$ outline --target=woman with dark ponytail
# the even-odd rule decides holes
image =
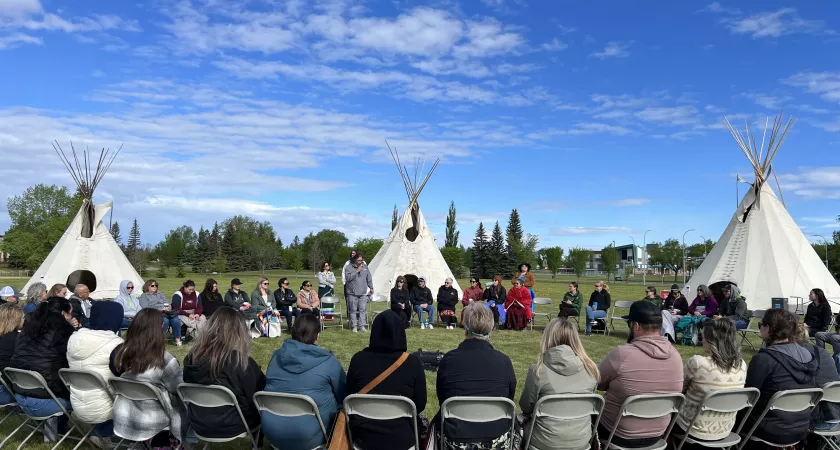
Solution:
[[[32,371],[42,375],[50,389],[65,409],[71,409],[68,390],[59,377],[59,370],[68,367],[67,354],[68,340],[75,330],[75,326],[71,324],[72,318],[72,305],[67,299],[60,297],[52,297],[41,303],[26,319],[8,367]],[[61,412],[59,406],[45,389],[15,389],[17,402],[28,416],[47,416]],[[66,427],[68,417],[60,416],[56,427],[55,422],[48,422],[45,428],[45,442],[54,442],[57,438],[57,432]]]

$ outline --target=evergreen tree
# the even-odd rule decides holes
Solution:
[[[141,259],[140,251],[141,249],[141,237],[138,223],[136,218],[134,218],[125,249],[125,253],[129,260],[136,270],[144,269]]]
[[[488,255],[489,245],[485,229],[483,223],[480,223],[478,227],[473,241],[473,245],[471,255],[471,270],[472,276],[483,278],[487,278],[491,277],[488,270]]]
[[[301,241],[298,235],[295,235],[295,236],[289,248],[297,248],[301,246]]]
[[[395,229],[398,224],[398,211],[396,203],[394,206],[392,217],[392,230]]]
[[[115,221],[111,226],[110,231],[111,234],[114,239],[120,248],[123,248],[122,239],[119,223]]]
[[[506,251],[511,260],[515,260],[517,255],[516,252],[521,245],[523,240],[523,231],[518,211],[514,208],[510,214],[506,231]]]
[[[211,247],[211,234],[209,230],[205,229],[201,225],[197,238],[197,249],[193,263],[194,267],[194,271],[201,273],[208,273],[212,262],[215,257],[215,253]]]
[[[457,248],[458,246],[459,232],[455,229],[457,228],[456,221],[456,210],[453,200],[450,205],[448,215],[446,220],[445,243],[444,247],[449,248]]]
[[[492,232],[487,252],[487,262],[488,278],[498,275],[505,277],[511,273],[509,266],[511,265],[510,260],[505,250],[505,239],[498,221],[497,221]]]

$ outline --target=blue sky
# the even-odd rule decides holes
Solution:
[[[619,244],[635,240],[661,241],[694,227],[685,240],[717,239],[735,210],[735,173],[752,180],[752,169],[722,124],[724,115],[742,128],[745,120],[758,127],[782,109],[800,119],[775,162],[790,213],[807,234],[829,234],[835,229],[840,197],[840,57],[840,9],[837,2],[666,2],[662,3],[498,0],[452,1],[170,1],[126,2],[3,0],[0,4],[0,150],[3,198],[37,182],[67,184],[70,180],[53,153],[49,142],[125,148],[98,192],[99,200],[115,200],[115,218],[125,227],[137,216],[145,241],[157,242],[170,227],[207,225],[236,213],[272,221],[284,240],[326,227],[341,229],[352,238],[388,235],[392,205],[405,206],[406,196],[384,143],[386,139],[406,158],[443,159],[420,199],[431,229],[441,237],[449,201],[456,202],[462,241],[471,241],[478,222],[505,222],[512,207],[520,210],[526,231],[540,236],[541,245],[601,247],[615,239]],[[1,216],[0,229],[8,227],[8,216]]]

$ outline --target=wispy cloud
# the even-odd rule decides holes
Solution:
[[[594,235],[600,235],[624,233],[631,233],[634,231],[632,228],[620,226],[606,226],[602,227],[573,227],[551,228],[549,231],[551,235],[558,236],[571,236]]]
[[[624,42],[616,41],[608,42],[604,49],[598,52],[593,52],[590,56],[602,59],[613,58],[626,57],[630,56],[629,48],[633,45],[634,41],[628,41]]]
[[[651,202],[649,199],[641,198],[626,198],[628,199],[623,199],[615,201],[609,203],[609,205],[623,207],[642,206],[647,204]]]
[[[801,17],[794,8],[782,8],[775,11],[758,13],[749,15],[742,15],[737,10],[731,11],[710,11],[714,12],[727,12],[736,16],[721,19],[721,23],[727,27],[732,34],[750,36],[754,39],[771,37],[776,38],[786,35],[795,34],[825,34],[832,35],[837,33],[833,30],[827,29],[822,20],[808,20]]]
[[[825,199],[840,199],[840,166],[824,166],[826,167],[803,168],[795,173],[790,173],[779,175],[780,182],[785,192],[791,192],[796,195],[812,200]]]
[[[787,96],[779,96],[762,93],[745,93],[741,96],[752,101],[756,104],[767,109],[778,110],[784,107],[786,103],[793,99],[793,97]]]
[[[561,41],[556,38],[555,37],[552,41],[542,44],[541,49],[548,51],[560,51],[564,50],[568,48],[568,44]]]
[[[5,36],[0,36],[0,50],[16,47],[23,44],[30,44],[43,45],[43,40],[39,37],[37,37],[21,33],[15,33]]]
[[[840,103],[840,72],[801,72],[783,80],[784,83],[804,89],[806,92],[819,95],[823,100]]]

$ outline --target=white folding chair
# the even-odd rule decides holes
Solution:
[[[680,430],[679,425],[673,433],[674,444],[679,443],[674,450],[680,450],[685,443],[711,448],[728,448],[740,443],[741,439],[739,434],[743,426],[760,396],[760,391],[756,388],[737,388],[708,392],[704,398],[695,415],[691,420],[687,430]],[[729,413],[733,414],[745,409],[746,411],[739,423],[725,438],[713,441],[696,440],[690,436],[690,431],[694,426],[699,416],[703,413],[715,413],[724,414]]]
[[[533,330],[536,315],[537,316],[544,316],[549,323],[551,319],[550,313],[540,312],[535,311],[531,313],[533,317],[531,321],[530,326],[531,330]],[[552,303],[551,298],[543,297],[536,297],[532,300],[535,305],[551,305]]]
[[[12,399],[6,403],[0,404],[0,409],[4,408],[8,408],[10,411],[0,421],[0,425],[17,412],[18,406],[14,396],[14,392],[6,382],[3,377],[2,373],[0,373],[0,385],[10,397]]]
[[[614,327],[614,321],[618,320],[619,321],[624,322],[624,319],[622,319],[623,314],[619,314],[618,311],[619,308],[625,309],[625,308],[629,309],[634,302],[632,301],[615,301],[611,306],[609,314],[608,323],[607,329],[611,329],[613,333],[616,331]],[[609,334],[609,332],[605,330],[605,334]]]
[[[406,418],[410,420],[413,426],[415,442],[414,449],[420,449],[416,407],[412,400],[405,397],[400,396],[365,394],[353,394],[345,398],[344,403],[345,413],[348,415],[348,424],[351,416],[356,415],[373,420],[390,420],[402,418]],[[353,440],[350,426],[347,426],[348,436],[352,444]]]
[[[441,405],[440,412],[441,419],[440,442],[441,448],[446,448],[445,420],[458,420],[477,423],[506,419],[510,420],[511,424],[508,433],[510,438],[505,446],[508,450],[512,449],[516,411],[516,405],[509,399],[502,397],[453,397],[448,399]]]
[[[52,448],[56,449],[77,430],[81,431],[69,412],[58,399],[48,385],[46,381],[40,373],[21,369],[11,368],[6,368],[5,373],[11,385],[25,390],[42,389],[46,391],[59,408],[59,412],[46,416],[31,416],[27,414],[27,419],[6,438],[0,445],[1,448],[9,438],[25,426],[31,421],[37,424],[30,433],[21,443],[18,447],[18,450],[22,449],[35,433],[44,426],[49,419],[65,415],[68,419],[70,428]]]
[[[259,411],[264,412],[283,417],[314,416],[318,423],[323,436],[323,443],[327,444],[328,436],[327,431],[324,424],[321,419],[320,411],[315,403],[310,397],[303,395],[261,391],[254,394],[253,399]],[[271,444],[273,449],[279,449],[272,442]]]
[[[608,437],[600,447],[605,450],[628,450],[623,447],[613,444],[612,440],[622,420],[626,417],[632,417],[644,419],[660,418],[671,415],[669,424],[663,436],[654,444],[637,450],[664,450],[667,446],[667,439],[674,425],[678,412],[685,398],[682,394],[672,393],[674,394],[658,394],[640,395],[628,397],[622,405],[617,419]]]
[[[378,314],[388,309],[389,298],[385,294],[377,293],[371,297],[371,300],[368,305],[367,314],[367,323],[369,327]],[[387,306],[385,309],[378,311],[373,311],[373,306],[378,303],[383,303]]]
[[[326,296],[320,300],[321,305],[319,309],[320,313],[320,319],[322,331],[328,328],[343,328],[343,321],[344,317],[341,308],[341,298],[334,296]],[[326,308],[333,307],[333,312],[324,311],[325,306]],[[328,321],[330,324],[326,325]]]
[[[115,401],[120,397],[136,402],[145,401],[154,401],[163,411],[165,403],[163,399],[161,390],[147,382],[143,382],[121,378],[111,378],[108,382],[114,393]],[[119,417],[114,417],[114,434],[121,439],[120,443],[126,441],[139,443],[145,447],[144,441],[151,439],[160,432],[170,429],[168,425],[158,430],[150,430],[147,435],[141,436],[140,440],[136,441],[121,435],[118,430]]]
[[[243,426],[243,432],[232,436],[220,437],[213,437],[203,436],[196,432],[196,437],[205,443],[204,449],[208,448],[210,443],[223,443],[246,437],[251,441],[253,450],[259,449],[258,443],[260,430],[260,425],[250,429],[234,393],[224,386],[216,385],[204,385],[188,383],[181,383],[177,389],[178,394],[182,401],[186,405],[189,416],[192,416],[192,405],[204,408],[216,408],[235,407]]]
[[[765,408],[758,417],[749,431],[742,437],[742,441],[737,450],[742,450],[749,440],[760,442],[769,446],[776,447],[787,447],[797,444],[799,441],[788,443],[775,443],[754,437],[753,434],[766,415],[771,411],[794,412],[808,411],[812,410],[819,401],[823,394],[823,390],[818,388],[811,388],[807,389],[801,389],[780,391],[773,395]]]
[[[840,446],[834,441],[834,437],[840,436],[840,424],[835,424],[834,427],[828,430],[812,430],[812,433],[818,436],[833,450],[840,450]],[[840,381],[826,383],[823,387],[823,394],[819,402],[824,402],[840,404]]]
[[[524,450],[529,450],[531,438],[537,423],[547,418],[558,420],[577,420],[586,418],[592,421],[592,437],[596,436],[596,432],[604,405],[604,397],[597,394],[557,394],[545,396],[539,399],[535,405],[522,448]],[[591,416],[595,416],[594,421]]]
[[[59,369],[59,376],[64,384],[70,389],[81,392],[89,392],[91,391],[104,392],[108,395],[113,403],[113,395],[110,391],[107,382],[103,379],[101,375],[93,371],[77,369],[65,369]],[[83,437],[74,450],[80,447],[91,435],[94,431],[93,426],[98,424],[82,422],[92,426],[90,429]],[[107,436],[98,436],[107,439]],[[119,446],[122,441],[116,445]]]
[[[745,342],[753,351],[755,348],[749,339],[749,335],[754,334],[759,336],[760,332],[759,325],[765,314],[766,310],[757,310],[752,312],[747,328],[739,331],[741,335],[741,344],[742,346]],[[752,325],[755,324],[755,327]]]

